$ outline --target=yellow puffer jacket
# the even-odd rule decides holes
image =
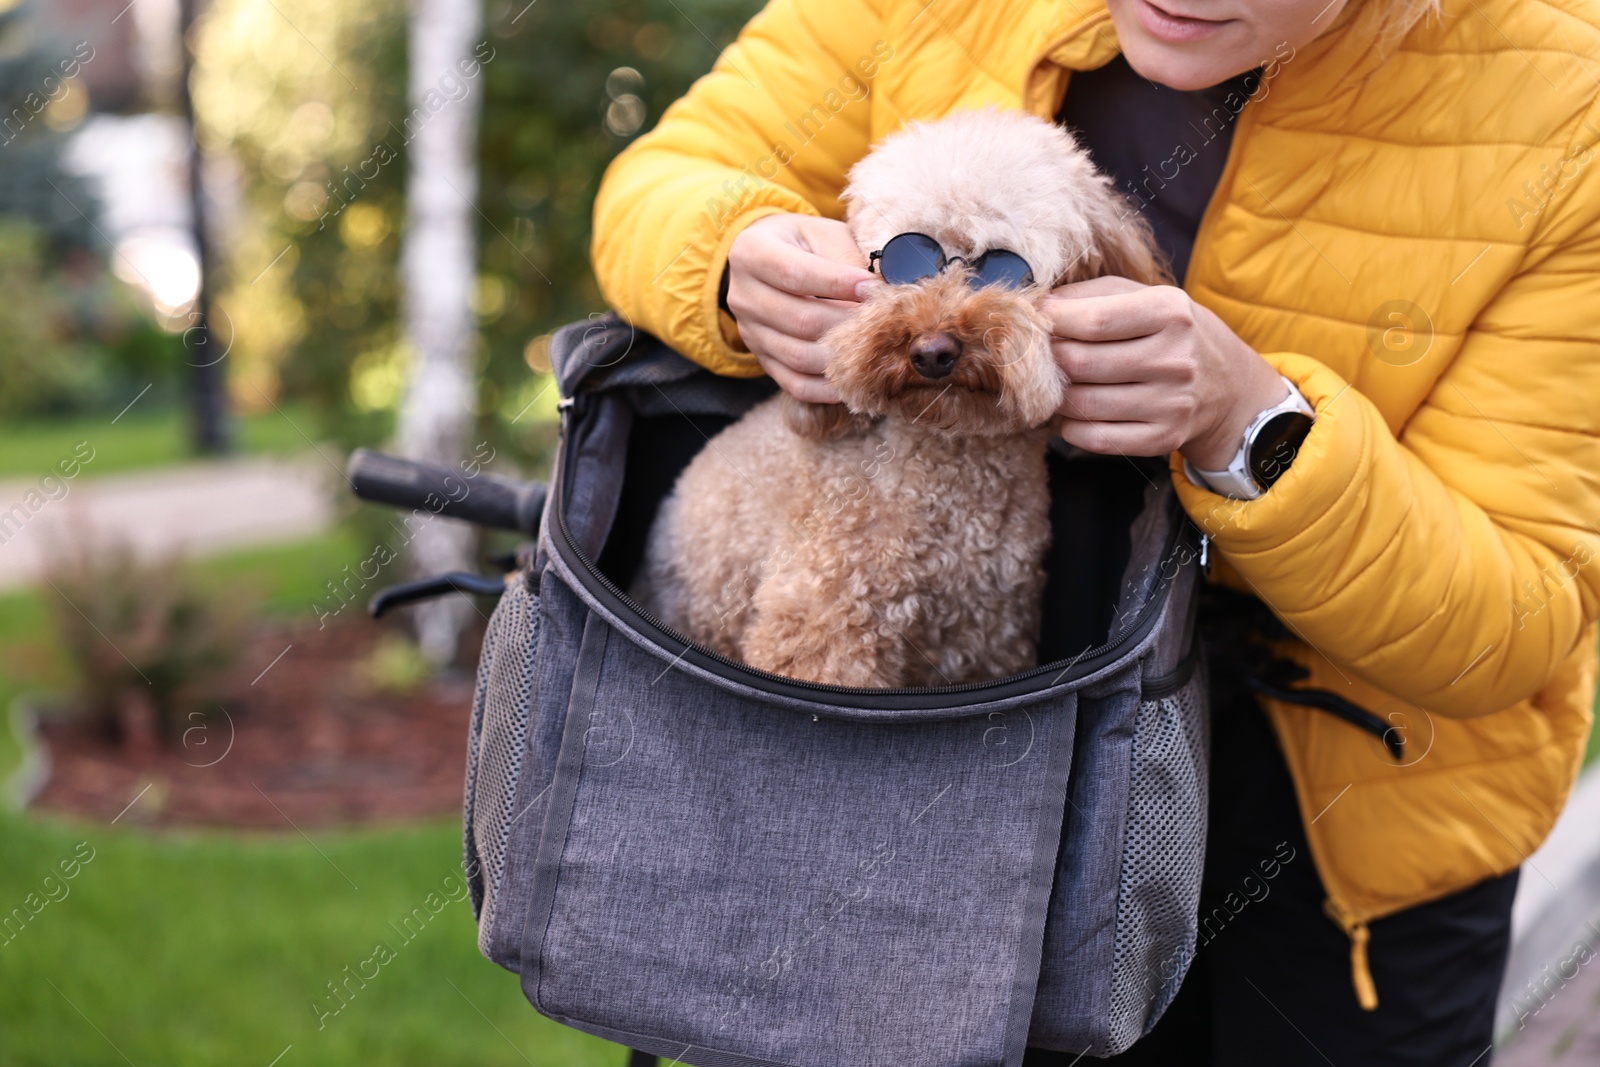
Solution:
[[[1317,42],[1268,57],[1262,86],[1240,116],[1226,167],[1199,230],[1186,288],[1297,384],[1318,415],[1296,463],[1262,500],[1237,504],[1175,479],[1185,508],[1210,534],[1234,581],[1257,594],[1301,639],[1291,651],[1312,672],[1309,680],[1389,719],[1408,737],[1401,764],[1372,736],[1324,713],[1272,703],[1268,709],[1292,772],[1329,911],[1351,936],[1356,990],[1367,1007],[1376,1003],[1365,965],[1366,922],[1519,866],[1547,834],[1573,782],[1591,721],[1600,592],[1600,173],[1593,144],[1600,139],[1600,5],[1591,0],[1479,0],[1418,26],[1385,55],[1372,44],[1377,0],[1357,0]],[[715,299],[729,244],[746,224],[773,211],[839,216],[847,168],[903,122],[991,104],[1053,116],[1073,72],[1106,64],[1119,44],[1101,0],[773,0],[690,93],[611,165],[597,199],[593,261],[604,295],[625,316],[717,372],[748,376],[760,373]]]

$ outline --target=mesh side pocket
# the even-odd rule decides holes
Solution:
[[[1106,1053],[1122,1052],[1153,1027],[1176,993],[1195,950],[1197,913],[1206,834],[1209,721],[1206,712],[1204,669],[1198,669],[1182,687],[1168,695],[1142,701],[1137,712],[1130,770],[1129,803],[1118,892],[1108,1034]]]
[[[534,661],[537,646],[539,597],[524,578],[512,582],[493,613],[483,647],[469,738],[464,814],[466,864],[481,932],[490,928],[506,865],[506,851],[512,811],[527,752],[531,717]]]
[[[474,830],[474,801],[487,690],[490,678],[490,666],[494,660],[498,628],[492,624],[486,631],[480,653],[469,730],[466,759],[463,822],[464,869],[475,920],[481,917],[484,893],[482,864],[476,844]]]

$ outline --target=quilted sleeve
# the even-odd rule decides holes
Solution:
[[[592,261],[603,296],[621,315],[715,372],[744,377],[761,373],[753,357],[738,345],[736,328],[717,308],[717,293],[729,246],[746,225],[770,213],[787,212],[843,217],[839,199],[849,167],[866,153],[870,142],[870,86],[880,66],[893,57],[893,47],[881,38],[883,0],[775,0],[750,22],[706,75],[664,113],[658,125],[619,154],[604,175],[595,205]]]
[[[1239,576],[1314,650],[1393,695],[1442,714],[1466,717],[1503,710],[1540,690],[1587,635],[1600,610],[1600,265],[1600,180],[1571,197],[1552,228],[1566,232],[1530,249],[1521,269],[1477,317],[1454,359],[1397,439],[1370,401],[1310,354],[1266,354],[1318,410],[1316,422],[1293,465],[1264,498],[1243,504],[1217,497],[1175,476],[1184,505]]]

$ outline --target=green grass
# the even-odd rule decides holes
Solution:
[[[0,1065],[237,1064],[265,1067],[289,1046],[278,1067],[357,1064],[621,1067],[624,1050],[540,1019],[522,997],[516,978],[478,956],[469,903],[452,900],[409,941],[390,927],[460,872],[460,830],[455,822],[418,828],[316,835],[315,843],[296,834],[159,833],[0,813],[0,919],[30,905],[40,909],[20,930],[0,931]],[[355,534],[338,532],[293,545],[234,553],[196,566],[273,614],[307,613],[327,577],[370,550]],[[25,691],[60,691],[70,683],[70,667],[49,635],[48,607],[40,596],[23,593],[0,597],[0,707]],[[382,941],[395,956],[334,1015],[319,1019],[314,1003],[335,1007],[325,984],[366,963]],[[70,881],[59,881],[59,867],[83,842],[95,857]],[[0,730],[0,777],[10,774],[21,756],[9,730]]]
[[[9,711],[15,699],[24,692],[60,691],[71,683],[70,668],[59,645],[49,639],[49,621],[44,602],[30,592],[0,596],[0,782],[4,781],[19,764],[21,753],[10,725]]]
[[[344,526],[324,535],[284,545],[245,550],[193,563],[195,571],[207,582],[260,607],[266,614],[285,615],[300,613],[311,619],[313,601],[329,599],[324,583],[340,576],[341,567],[356,564],[371,554],[372,546],[360,540],[359,534]],[[397,571],[386,580],[400,580]]]
[[[289,1046],[280,1067],[363,1064],[586,1067],[623,1064],[625,1051],[540,1018],[523,999],[516,978],[478,956],[469,903],[439,894],[442,909],[407,940],[395,930],[401,919],[447,885],[459,895],[460,847],[457,825],[320,837],[315,844],[297,836],[154,835],[53,821],[0,819],[0,916],[33,900],[39,911],[19,930],[0,935],[0,1062],[9,1065],[268,1065]],[[313,1005],[339,1008],[326,983],[343,979],[345,967],[377,975],[354,989],[337,1014],[322,1016]],[[93,857],[67,882],[56,868],[76,852]],[[381,968],[367,962],[382,942],[394,956]],[[46,889],[61,899],[42,904]]]
[[[0,477],[35,477],[52,470],[60,460],[71,456],[79,442],[89,442],[95,456],[83,469],[84,475],[93,476],[168,465],[195,458],[188,441],[187,413],[177,409],[141,409],[137,406],[112,422],[113,415],[81,416],[58,420],[10,421],[0,424]],[[282,414],[275,411],[235,418],[236,452],[247,454],[278,454],[298,452],[309,447],[303,433],[315,435],[310,417],[290,407]]]

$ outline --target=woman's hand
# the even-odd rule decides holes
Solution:
[[[730,245],[728,304],[738,322],[741,337],[767,374],[796,399],[819,403],[838,403],[838,393],[823,375],[830,353],[817,342],[826,331],[849,314],[863,285],[878,284],[844,222],[798,214],[778,214],[761,218],[742,231]]]
[[[1126,278],[1109,276],[1058,287],[1042,306],[1052,325],[1052,353],[1070,381],[1061,409],[1060,435],[1068,442],[1092,452],[1153,456],[1179,451],[1198,469],[1219,470],[1231,463],[1247,427],[1257,414],[1284,399],[1284,386],[1276,370],[1217,317],[1174,286],[1145,286]]]

